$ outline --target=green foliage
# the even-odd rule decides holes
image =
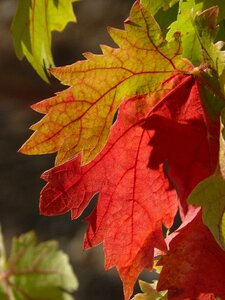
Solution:
[[[159,1],[151,0],[141,0],[141,4],[142,4],[147,7],[147,8],[154,16],[160,9],[167,10],[168,10],[168,8],[173,6],[173,5],[179,1],[180,0],[157,0]]]
[[[11,250],[8,260],[6,257],[2,235],[0,237],[0,300],[32,300],[36,299],[43,300],[71,300],[74,298],[69,294],[76,290],[78,285],[76,278],[69,263],[67,255],[58,249],[57,242],[53,241],[44,242],[37,245],[35,235],[32,231],[13,239]]]
[[[212,49],[212,45],[211,45],[220,29],[223,30],[223,26],[217,26],[218,20],[221,24],[225,16],[224,11],[224,5],[221,4],[222,10],[217,8],[219,6],[212,6],[217,4],[221,1],[201,1],[189,0],[187,1],[179,1],[179,9],[178,13],[177,20],[170,25],[170,29],[167,35],[167,39],[170,40],[175,32],[180,32],[182,41],[183,52],[183,56],[189,59],[196,66],[200,65],[204,60],[206,55],[214,55]],[[209,52],[206,51],[210,48]]]
[[[36,71],[45,81],[48,81],[45,70],[54,65],[51,49],[52,39],[52,31],[63,31],[68,22],[75,22],[76,20],[73,11],[72,3],[78,0],[51,0],[47,1],[43,0],[19,0],[16,14],[13,21],[11,29],[12,29],[14,45],[17,57],[21,60],[25,56]]]

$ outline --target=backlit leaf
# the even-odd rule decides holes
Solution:
[[[225,207],[225,181],[219,173],[216,174],[206,179],[197,186],[192,192],[188,201],[190,204],[194,204],[198,206],[203,206],[203,220],[204,224],[208,226],[215,238],[222,247],[225,248],[225,211],[224,213]]]
[[[201,180],[214,172],[217,160],[213,161],[210,156],[211,151],[218,153],[218,144],[213,142],[217,137],[216,133],[212,131],[212,137],[209,141],[210,123],[206,123],[197,81],[190,75],[178,74],[165,81],[154,95],[146,95],[133,98],[124,102],[120,107],[118,117],[112,128],[110,136],[104,149],[93,161],[84,166],[80,166],[81,157],[78,156],[62,165],[56,167],[43,174],[43,178],[48,182],[41,195],[41,213],[47,215],[61,214],[71,210],[73,219],[79,217],[94,194],[100,192],[98,203],[94,211],[87,219],[89,225],[85,240],[85,249],[104,241],[104,246],[106,261],[105,265],[106,269],[116,266],[123,281],[126,300],[131,296],[134,283],[139,273],[145,268],[152,268],[155,247],[162,251],[166,251],[161,225],[171,228],[178,206],[177,195],[167,175],[175,185],[181,200],[180,204],[184,216],[188,210],[186,200],[190,192]],[[166,170],[168,162],[170,170]]]
[[[224,146],[219,147],[220,131],[220,114],[225,105],[224,96],[224,61],[223,43],[219,42],[214,45],[217,32],[217,18],[220,22],[223,17],[216,6],[208,7],[212,1],[179,1],[179,11],[178,20],[172,24],[165,40],[159,26],[150,13],[160,13],[178,1],[157,1],[144,0],[135,2],[129,17],[125,22],[125,30],[109,29],[110,34],[120,48],[101,47],[103,54],[97,55],[90,53],[84,54],[86,60],[68,66],[51,69],[53,75],[70,87],[51,98],[41,101],[32,107],[45,116],[30,128],[35,132],[19,151],[29,154],[37,154],[57,152],[56,167],[44,173],[42,177],[47,183],[41,193],[40,210],[43,215],[56,215],[71,211],[72,218],[78,218],[88,205],[94,195],[98,194],[99,198],[95,208],[85,220],[88,224],[84,242],[85,249],[104,243],[105,269],[116,267],[123,282],[125,299],[128,300],[132,294],[134,284],[144,267],[152,271],[155,253],[164,255],[159,262],[162,268],[157,289],[162,291],[169,290],[166,295],[159,293],[142,283],[143,294],[135,297],[161,299],[165,296],[173,300],[212,300],[225,298],[225,287],[219,282],[219,278],[224,278],[225,253],[212,236],[211,231],[222,246],[224,242],[224,199],[223,174]],[[175,233],[164,239],[163,229],[168,232],[173,223],[179,207],[182,225]],[[193,197],[192,205],[202,205],[202,208],[190,205],[186,200]],[[187,57],[197,66],[195,67],[188,61],[181,57]],[[168,11],[176,12],[177,4]]]
[[[220,11],[217,6],[218,1],[203,1],[190,0],[186,1],[180,1],[179,6],[179,12],[177,18],[177,20],[170,25],[170,29],[167,35],[168,40],[172,37],[175,32],[181,32],[181,37],[183,49],[183,56],[189,59],[193,64],[197,66],[205,62],[206,56],[210,56],[206,59],[210,64],[210,66],[216,69],[221,67],[222,61],[224,62],[224,55],[220,54],[220,43],[215,45],[214,46],[214,41],[216,37],[219,27],[217,26],[217,22],[221,22],[225,17],[225,13],[223,8],[224,6],[221,2]],[[210,57],[211,61],[208,61]]]
[[[143,293],[140,293],[136,295],[131,299],[133,300],[167,300],[167,291],[158,292],[156,291],[157,281],[151,284],[143,281],[139,281],[139,284],[141,289]]]
[[[202,216],[200,211],[197,216],[187,221],[186,226],[183,226],[169,242],[169,251],[158,263],[163,266],[159,279],[157,288],[159,291],[168,289],[168,298],[172,300],[179,300],[183,299],[192,300],[208,300],[225,299],[225,287],[224,283],[225,273],[225,253],[219,246],[206,226],[202,224]]]
[[[213,119],[205,112],[209,105],[208,101],[202,101],[200,90],[201,87],[197,81],[191,83],[181,86],[181,90],[174,93],[173,97],[169,98],[164,102],[158,104],[158,113],[147,117],[143,126],[147,129],[155,129],[156,131],[149,143],[154,147],[148,164],[152,168],[156,168],[162,162],[166,162],[166,173],[175,187],[180,199],[180,213],[182,217],[188,212],[187,197],[196,185],[205,178],[212,174],[216,169],[218,157],[219,118],[218,113],[213,114]],[[210,101],[216,101],[211,95]]]
[[[48,81],[45,70],[54,65],[51,48],[52,31],[61,31],[64,29],[68,22],[75,22],[76,20],[73,12],[72,3],[78,0],[50,0],[48,1],[44,0],[19,0],[18,3],[17,11],[12,24],[12,30],[15,50],[18,58],[21,59],[25,56],[39,75],[46,81]]]
[[[193,22],[195,28],[195,32],[198,37],[199,41],[201,45],[203,56],[204,61],[202,62],[209,67],[214,70],[214,76],[220,83],[221,89],[224,93],[225,63],[225,51],[222,50],[224,46],[224,42],[220,41],[214,44],[215,36],[218,31],[219,27],[217,23],[219,12],[218,5],[205,10],[201,13],[196,14],[195,18]]]
[[[125,23],[125,31],[110,28],[109,32],[114,40],[121,48],[117,49],[102,46],[103,55],[94,55],[90,53],[85,53],[86,61],[80,61],[72,65],[53,69],[52,73],[65,84],[72,86],[52,98],[43,101],[34,105],[32,108],[47,115],[41,121],[31,127],[35,132],[25,144],[20,151],[27,154],[37,154],[57,152],[56,164],[63,163],[78,153],[82,152],[82,163],[84,164],[92,160],[102,149],[106,142],[115,113],[123,100],[138,95],[142,95],[155,90],[160,83],[179,70],[189,70],[187,66],[180,58],[179,54],[181,49],[179,41],[175,40],[167,43],[164,39],[158,25],[146,8],[136,2],[131,11],[130,17]]]
[[[194,17],[197,11],[202,11],[203,6],[202,2],[195,4],[195,0],[191,0],[187,1],[179,1],[179,12],[176,21],[170,25],[170,29],[167,35],[167,39],[170,40],[172,36],[173,36],[175,32],[180,32],[182,41],[183,51],[183,56],[189,59],[196,66],[200,64],[202,60],[201,46],[197,37],[193,23]]]
[[[71,293],[76,289],[78,284],[71,267],[68,261],[68,257],[62,252],[58,250],[58,244],[54,241],[49,241],[36,245],[36,239],[33,232],[29,232],[29,233],[22,235],[18,238],[14,237],[10,256],[4,269],[0,270],[0,293],[1,299],[24,300],[47,300],[72,300],[73,298],[70,293]]]

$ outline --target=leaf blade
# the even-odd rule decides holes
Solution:
[[[208,299],[223,299],[225,294],[224,284],[220,284],[220,278],[224,278],[225,253],[217,244],[207,227],[203,225],[201,211],[194,217],[194,219],[190,214],[186,220],[187,223],[176,232],[174,237],[168,239],[170,251],[160,259],[159,264],[163,266],[157,286],[158,290],[163,290],[168,289],[172,299],[197,299],[201,300]]]
[[[43,119],[32,127],[35,132],[19,151],[28,154],[36,154],[58,152],[56,163],[60,164],[71,158],[78,153],[82,151],[82,163],[89,163],[102,149],[105,144],[114,115],[122,100],[154,90],[160,81],[167,78],[178,69],[186,69],[186,64],[178,59],[180,50],[180,43],[176,39],[169,44],[165,42],[156,22],[145,8],[136,2],[131,10],[130,19],[125,22],[125,31],[109,29],[111,35],[120,48],[114,49],[107,47],[102,47],[103,55],[84,54],[87,60],[78,62],[74,65],[52,69],[52,73],[65,84],[72,86],[58,95],[34,105],[34,109],[47,113]],[[96,119],[100,120],[96,123]]]
[[[186,199],[193,187],[204,178],[212,174],[216,167],[211,161],[209,155],[208,130],[209,124],[206,122],[197,80],[190,75],[182,74],[176,74],[162,84],[154,95],[137,96],[124,102],[120,107],[117,119],[112,127],[110,136],[105,147],[99,155],[90,163],[82,166],[80,155],[75,158],[44,173],[42,178],[48,182],[41,194],[40,212],[45,215],[61,214],[71,210],[72,218],[76,218],[81,215],[93,195],[100,193],[97,207],[86,220],[89,224],[85,239],[85,249],[97,245],[103,241],[106,260],[105,264],[106,270],[116,265],[124,285],[125,298],[128,299],[132,293],[133,284],[144,267],[151,269],[153,262],[154,247],[165,251],[161,225],[171,228],[178,206],[178,199],[173,185],[175,180],[175,186],[181,199],[180,203],[184,216],[189,209],[186,203]],[[218,135],[214,135],[210,146],[217,152],[217,143],[213,145]],[[165,170],[165,161],[169,162],[169,177]],[[180,150],[178,147],[180,142],[182,146]]]
[[[31,0],[27,1],[19,0],[15,16],[12,23],[11,29],[13,36],[13,41],[16,54],[21,61],[24,55],[43,80],[49,82],[45,72],[49,67],[54,65],[54,63],[51,51],[51,37],[52,31],[62,31],[68,22],[76,22],[76,18],[74,15],[72,8],[72,3],[77,0],[68,0],[66,6],[64,1],[60,0],[41,1]]]

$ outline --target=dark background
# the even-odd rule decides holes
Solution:
[[[57,239],[61,247],[69,256],[79,281],[79,289],[75,295],[77,300],[123,299],[122,286],[118,275],[115,270],[104,272],[104,260],[102,246],[86,251],[82,251],[83,238],[86,226],[81,220],[71,221],[70,214],[54,217],[44,217],[39,215],[39,193],[44,184],[40,177],[41,173],[54,165],[54,155],[34,156],[26,156],[16,152],[30,135],[29,127],[42,117],[29,108],[31,104],[51,96],[63,87],[51,78],[51,86],[41,80],[26,60],[18,61],[13,48],[10,27],[16,8],[16,0],[0,0],[0,221],[6,241],[7,248],[9,248],[12,237],[31,230],[35,230],[39,241],[50,239]],[[115,46],[107,33],[106,26],[111,26],[123,29],[123,22],[128,16],[133,0],[84,0],[79,3],[75,3],[74,8],[79,24],[69,24],[63,33],[53,33],[53,54],[56,66],[70,64],[82,58],[82,52],[89,51],[96,53],[100,53],[99,43]]]

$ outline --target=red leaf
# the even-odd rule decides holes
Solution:
[[[49,215],[60,214],[72,209],[72,218],[77,218],[88,204],[92,196],[96,193],[100,193],[97,207],[88,219],[89,225],[85,240],[85,248],[96,245],[103,241],[106,260],[106,270],[116,265],[124,284],[124,291],[126,300],[131,296],[133,287],[138,275],[145,267],[152,268],[154,247],[164,251],[166,247],[161,228],[163,223],[167,228],[172,226],[178,203],[176,194],[164,172],[165,162],[169,162],[169,177],[176,182],[176,187],[183,200],[195,185],[214,170],[215,164],[211,163],[209,149],[217,149],[208,138],[208,123],[205,118],[199,93],[197,81],[190,75],[180,75],[174,76],[162,84],[161,91],[153,98],[149,96],[137,97],[126,102],[120,107],[118,118],[111,130],[110,138],[102,152],[90,164],[80,167],[80,156],[45,173],[43,177],[48,183],[41,195],[41,213]],[[187,208],[182,200],[182,205],[185,212]]]
[[[206,226],[202,222],[201,210],[196,217],[188,220],[187,225],[179,230],[179,234],[172,239],[169,243],[169,253],[161,259],[158,264],[164,266],[160,274],[157,290],[169,289],[169,295],[168,299],[173,300],[179,300],[183,299],[190,300],[194,299],[203,300],[214,300],[218,297],[221,299],[225,299],[225,284],[223,284],[225,276],[225,253],[219,246]]]
[[[160,163],[167,162],[167,173],[176,188],[181,204],[181,208],[180,212],[182,217],[187,213],[188,207],[186,200],[190,193],[198,183],[212,174],[215,170],[218,160],[220,119],[218,118],[212,122],[209,115],[205,111],[200,94],[198,81],[189,77],[186,84],[182,85],[182,88],[178,89],[169,96],[169,95],[162,101],[158,103],[144,124],[145,129],[155,129],[155,136],[150,140],[150,144],[154,147],[150,157],[149,164],[149,168],[157,168]]]

